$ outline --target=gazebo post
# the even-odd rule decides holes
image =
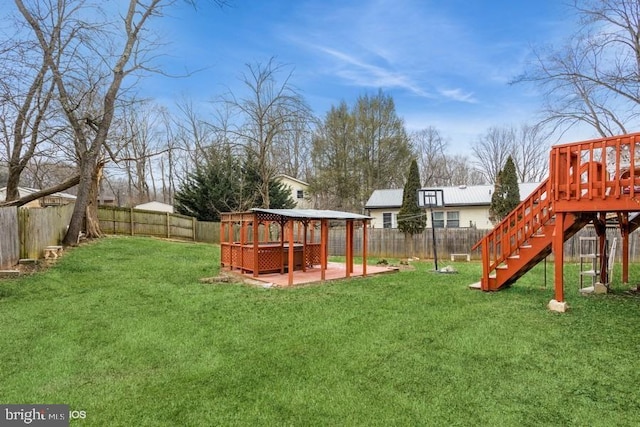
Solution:
[[[258,223],[257,213],[254,212],[253,215],[253,277],[258,277],[259,273],[259,262],[258,258],[259,248],[259,221]]]
[[[283,251],[284,253],[285,228],[285,224],[284,220],[281,218],[279,219],[280,231],[280,248],[279,252],[280,256],[280,274],[284,274],[284,258],[282,255]]]
[[[321,280],[324,281],[326,277],[327,262],[328,250],[327,252],[328,234],[328,219],[321,219],[321,243],[320,247],[321,253],[320,257],[321,275]]]
[[[288,281],[289,286],[293,285],[293,274],[295,265],[294,264],[294,228],[293,219],[290,219],[287,224],[289,229],[288,232]]]
[[[350,277],[350,276],[353,271],[353,220],[347,220],[346,223],[346,278]]]
[[[244,257],[244,246],[246,243],[246,232],[247,234],[246,226],[246,222],[244,214],[241,215],[240,249],[240,261],[241,271],[244,275],[245,270]]]
[[[302,222],[304,231],[303,238],[303,250],[302,257],[303,261],[302,266],[302,271],[306,273],[307,259],[307,232],[308,220],[303,220]]]
[[[367,255],[367,220],[363,220],[362,223],[363,228],[362,249],[362,267],[363,277],[366,277]]]

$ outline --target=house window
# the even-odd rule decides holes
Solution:
[[[392,213],[383,213],[383,228],[392,228]]]
[[[460,225],[459,220],[459,211],[450,211],[448,212],[447,213],[447,228],[459,228]]]
[[[297,190],[297,199],[303,199],[304,197],[304,191],[302,190]]]
[[[444,212],[433,212],[433,228],[444,228],[445,224],[444,217]]]

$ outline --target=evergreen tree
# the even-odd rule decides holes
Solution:
[[[504,168],[498,172],[491,200],[490,212],[492,217],[492,221],[499,222],[511,212],[520,202],[520,197],[518,180],[515,165],[511,156],[509,156],[506,161]]]
[[[410,237],[411,239],[411,248],[413,252],[413,235],[421,233],[426,228],[426,218],[422,209],[417,204],[417,192],[421,187],[421,182],[417,162],[414,158],[410,165],[408,176],[404,186],[403,195],[403,204],[398,215],[398,229],[405,233],[405,240]]]
[[[504,193],[504,213],[503,217],[507,215],[520,204],[520,197],[518,179],[515,164],[511,156],[509,156],[505,164],[502,175],[502,189]]]
[[[240,184],[241,170],[239,163],[232,158],[227,158],[227,163],[220,163],[216,164],[210,163],[200,167],[194,172],[188,175],[185,181],[175,195],[175,203],[176,211],[181,214],[195,217],[202,221],[219,221],[221,212],[225,212],[238,210],[240,201],[238,196],[241,192]]]
[[[499,222],[503,216],[504,195],[501,182],[502,170],[497,173],[495,184],[494,182],[494,190],[491,197],[490,214],[490,220],[495,223]]]
[[[184,215],[193,216],[202,221],[220,221],[220,212],[244,211],[254,207],[261,207],[263,200],[260,193],[261,183],[260,176],[256,171],[252,161],[249,157],[241,164],[239,160],[231,155],[226,155],[220,158],[214,156],[212,160],[189,175],[175,195],[176,208],[177,212]],[[269,186],[270,207],[288,209],[296,206],[287,187],[283,184],[275,180],[271,180]]]

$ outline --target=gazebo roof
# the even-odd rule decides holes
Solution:
[[[250,210],[261,216],[278,217],[283,217],[297,219],[324,219],[347,220],[368,220],[372,217],[363,215],[346,212],[330,210],[302,209],[270,209],[254,208]]]

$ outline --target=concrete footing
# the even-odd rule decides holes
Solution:
[[[568,306],[566,302],[563,302],[565,301],[560,302],[554,299],[552,299],[548,304],[548,309],[551,311],[562,313],[566,312],[568,310]]]
[[[14,278],[19,276],[20,275],[20,271],[18,270],[0,270],[0,278]]]
[[[601,283],[600,282],[596,282],[593,287],[591,286],[580,289],[580,293],[583,295],[594,294],[606,294],[608,291],[607,287]]]

